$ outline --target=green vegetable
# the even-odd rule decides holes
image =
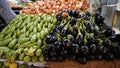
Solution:
[[[16,51],[13,51],[9,52],[9,54],[10,57],[7,58],[12,62],[16,62],[15,61],[17,57],[17,52]]]
[[[49,32],[47,28],[44,29],[44,33],[46,36]]]
[[[16,37],[15,39],[14,39],[10,42],[8,46],[11,48],[12,48],[16,45],[17,41]]]
[[[36,35],[37,35],[37,40],[40,39],[40,33],[38,31]]]
[[[18,48],[20,45],[18,42],[13,48],[14,50],[18,49]]]
[[[3,50],[5,52],[3,53],[7,53],[13,50],[11,50],[11,49],[6,46],[2,46],[4,47],[0,47],[0,50]]]
[[[42,54],[42,50],[41,49],[37,49],[37,51],[35,53],[36,56],[41,56]]]
[[[51,22],[55,25],[57,23],[57,19],[51,20],[54,22]]]
[[[38,28],[34,27],[33,32],[35,35],[37,33],[37,29]]]
[[[15,51],[19,54],[21,54],[24,50],[24,48],[20,48]]]
[[[19,28],[21,26],[21,22],[18,22],[16,26],[16,28]]]
[[[34,24],[34,27],[37,27],[37,22],[34,22],[33,26]]]
[[[20,60],[24,60],[25,54],[23,53],[19,55],[18,59]]]
[[[12,28],[10,28],[11,32],[14,32],[16,28],[15,26],[12,26]]]
[[[40,48],[43,49],[44,49],[46,45],[45,44]]]
[[[42,30],[40,34],[42,35],[40,35],[41,39],[44,39],[45,35],[44,36],[44,31]]]
[[[38,47],[33,46],[35,47],[30,47],[29,49],[25,54],[29,56],[34,56],[34,53],[37,48]]]
[[[3,39],[4,35],[3,33],[0,33],[0,41]]]
[[[48,22],[45,22],[43,26],[44,27],[48,27]]]
[[[42,29],[43,26],[43,20],[41,20],[40,25]]]
[[[3,38],[4,39],[6,39],[11,38],[11,37],[13,33],[10,33]]]
[[[26,52],[30,49],[28,48],[24,48],[24,53],[28,53]]]
[[[37,62],[38,61],[38,57],[36,56],[32,56],[32,62]]]
[[[27,63],[31,61],[31,57],[29,56],[25,56],[24,58],[24,62]]]
[[[24,28],[19,32],[22,34],[26,32],[26,26],[24,26]]]
[[[26,23],[23,22],[20,27],[20,29],[24,28],[24,27]]]
[[[31,24],[31,16],[28,16],[26,20],[27,25],[27,29],[30,28]]]
[[[11,51],[8,53],[6,53],[6,59],[9,59],[10,62],[14,62],[16,60],[17,56],[17,55],[16,51]]]
[[[35,17],[31,18],[31,22],[32,20],[34,22],[37,18],[37,16],[33,16]]]
[[[20,45],[19,47],[22,48],[28,47],[28,48],[34,45],[36,43],[32,43],[29,41],[27,42],[26,42]]]
[[[37,46],[40,48],[42,44],[42,40],[40,39],[38,40],[37,41]]]
[[[44,56],[42,54],[39,58],[39,61],[42,62],[44,61]]]
[[[0,50],[0,58],[1,58],[4,52],[4,50]]]
[[[34,34],[31,38],[31,42],[36,42],[37,38],[36,34]]]
[[[26,36],[25,32],[24,34],[22,34],[18,37],[21,38],[25,38]]]
[[[0,46],[4,46],[8,44],[11,40],[11,38],[10,38],[0,41]]]
[[[34,52],[32,53],[25,53],[25,55],[30,56],[34,56]]]
[[[20,29],[17,29],[16,34],[18,38],[20,35]]]
[[[9,51],[8,53],[6,53],[4,54],[6,59],[9,59],[11,56]]]
[[[8,29],[8,27],[5,27],[2,31],[2,33],[5,33]]]
[[[5,67],[9,67],[11,63],[9,61],[5,61],[4,64]]]
[[[30,38],[32,37],[34,33],[32,31],[29,35],[29,39]]]
[[[27,23],[27,27],[26,25],[27,29],[31,28],[32,25],[30,21],[28,25]]]
[[[31,27],[27,30],[31,33],[33,31],[34,27],[32,24]]]
[[[41,31],[41,27],[39,23],[38,23],[37,27],[37,31],[40,32]]]
[[[54,25],[52,24],[51,24],[47,27],[50,29],[52,29]]]
[[[26,32],[26,37],[29,37],[29,31]]]
[[[16,32],[14,31],[12,38],[16,38],[17,36]]]
[[[29,38],[20,38],[18,41],[19,44],[22,44],[29,41]]]
[[[41,19],[38,15],[37,18],[35,21],[35,22],[40,23]]]
[[[48,23],[51,21],[52,17],[50,16],[48,16],[47,19]]]

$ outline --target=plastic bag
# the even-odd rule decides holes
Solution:
[[[120,11],[120,0],[118,0],[118,1],[117,5],[116,10]]]
[[[95,13],[98,9],[100,6],[100,1],[98,0],[89,0],[90,4],[90,11],[91,13]]]

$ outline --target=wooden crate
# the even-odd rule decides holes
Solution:
[[[47,67],[54,68],[120,68],[120,60],[115,60],[117,59],[110,61],[103,61],[105,60],[97,61],[98,60],[94,61],[96,60],[92,61],[88,61],[88,63],[84,64],[82,64],[78,62],[74,61],[66,60],[63,62],[47,62],[46,65]]]

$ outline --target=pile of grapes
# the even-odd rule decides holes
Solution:
[[[45,40],[47,44],[46,45],[45,49],[43,50],[43,54],[45,58],[46,61],[64,61],[66,59],[74,60],[84,64],[87,63],[88,60],[94,60],[92,59],[101,60],[101,59],[110,60],[114,58],[114,57],[119,58],[120,58],[120,48],[119,44],[117,42],[119,42],[119,40],[116,42],[117,41],[112,42],[112,40],[116,40],[114,39],[118,38],[120,39],[119,37],[116,37],[115,32],[112,28],[111,26],[106,25],[104,21],[104,17],[98,14],[99,13],[92,14],[87,11],[85,12],[80,12],[76,10],[66,10],[62,12],[61,12],[56,15],[57,21],[58,19],[57,24],[53,29],[47,37],[46,35],[46,40]],[[112,44],[115,43],[113,42],[117,43],[118,44]]]

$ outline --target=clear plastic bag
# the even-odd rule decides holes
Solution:
[[[117,5],[116,10],[120,11],[120,0],[118,0],[118,1]]]
[[[97,12],[99,7],[100,7],[100,1],[98,0],[89,0],[90,4],[90,12],[93,13]]]

